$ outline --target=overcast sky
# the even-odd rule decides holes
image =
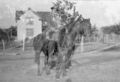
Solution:
[[[78,11],[79,11],[79,13],[83,15],[84,18],[90,18],[92,23],[92,24],[96,24],[99,27],[107,25],[109,25],[120,22],[120,0],[69,0],[72,1],[77,2],[76,6]],[[16,10],[20,9],[25,10],[29,7],[30,7],[34,10],[39,11],[50,11],[50,7],[52,6],[52,2],[57,1],[55,0],[0,0],[0,27],[4,27],[5,28],[11,26],[9,25],[14,25],[15,21],[14,23],[14,18],[15,10]]]

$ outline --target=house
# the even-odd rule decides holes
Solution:
[[[54,21],[53,22],[53,18],[50,12],[46,12],[34,11],[30,8],[29,7],[27,11],[23,11],[19,10],[21,11],[16,11],[16,18],[17,32],[17,40],[22,40],[26,38],[32,38],[41,33],[42,33],[43,29],[46,27],[56,27],[56,25]]]

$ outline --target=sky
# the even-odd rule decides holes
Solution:
[[[120,0],[70,0],[68,1],[76,2],[76,8],[79,12],[79,13],[83,15],[84,18],[90,18],[91,20],[92,25],[95,25],[99,28],[103,26],[105,26],[115,24],[120,22]],[[51,3],[57,1],[55,0],[0,0],[0,27],[5,28],[7,28],[11,26],[11,25],[15,25],[15,11],[18,10],[25,10],[29,7],[31,7],[33,10],[38,11],[50,11],[50,7],[54,4]]]

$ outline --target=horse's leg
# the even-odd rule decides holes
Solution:
[[[39,77],[41,75],[40,70],[40,51],[36,51],[35,54],[35,61],[37,64],[37,73]]]
[[[44,67],[46,70],[46,67],[48,63],[47,55],[46,57],[45,55],[44,64],[45,65]]]
[[[46,50],[43,52],[45,56],[44,62],[44,66],[45,65],[43,69],[47,72],[45,73],[48,74],[47,71],[48,73],[49,63],[49,57],[47,51]]]
[[[74,54],[74,48],[73,50],[74,46],[71,50],[70,48],[70,52],[69,50],[68,52],[65,59],[66,61],[66,67],[64,68],[69,69],[70,66],[72,66],[71,59],[72,54]]]
[[[66,69],[69,69],[70,66],[72,66],[71,61],[71,59],[68,59],[65,66]]]
[[[40,69],[40,63],[38,63],[38,76],[41,76]]]
[[[49,72],[49,67],[48,56],[45,56],[45,63],[44,61],[45,66],[45,70],[47,75],[51,74]]]
[[[55,48],[51,48],[51,50],[50,48],[47,56],[47,60],[48,62],[46,74],[49,75],[50,73],[50,69],[52,65],[51,66],[53,57],[54,49]],[[52,44],[51,46],[53,46]]]
[[[65,66],[65,62],[63,62],[57,66],[56,75],[56,79],[59,79],[61,75],[66,76],[66,71]]]
[[[56,79],[59,79],[62,73],[63,60],[62,54],[61,56],[60,53],[57,58],[57,59],[56,72],[56,77],[55,75]]]
[[[62,69],[62,75],[65,76],[66,76],[66,66],[68,63],[69,62],[65,60],[63,63],[62,67],[61,71]]]
[[[56,79],[59,79],[61,74],[61,63],[57,63],[56,68],[56,76],[55,74]]]
[[[46,74],[49,75],[50,73],[51,61],[51,57],[48,56],[47,59],[47,63],[46,67],[47,65],[46,69],[47,67]]]

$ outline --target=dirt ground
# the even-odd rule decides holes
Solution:
[[[89,56],[87,55],[78,53],[73,56],[78,56],[79,54],[79,58],[75,57],[72,61],[72,66],[68,72],[66,77],[64,77],[59,80],[55,80],[55,78],[54,76],[55,74],[54,69],[48,77],[44,72],[42,76],[37,76],[36,64],[34,62],[34,55],[31,55],[34,53],[29,53],[31,52],[25,54],[25,53],[21,55],[0,55],[0,82],[120,82],[120,49],[118,49],[119,47],[116,49],[118,50],[110,50],[93,53],[94,54]],[[43,57],[40,59],[43,60]]]

